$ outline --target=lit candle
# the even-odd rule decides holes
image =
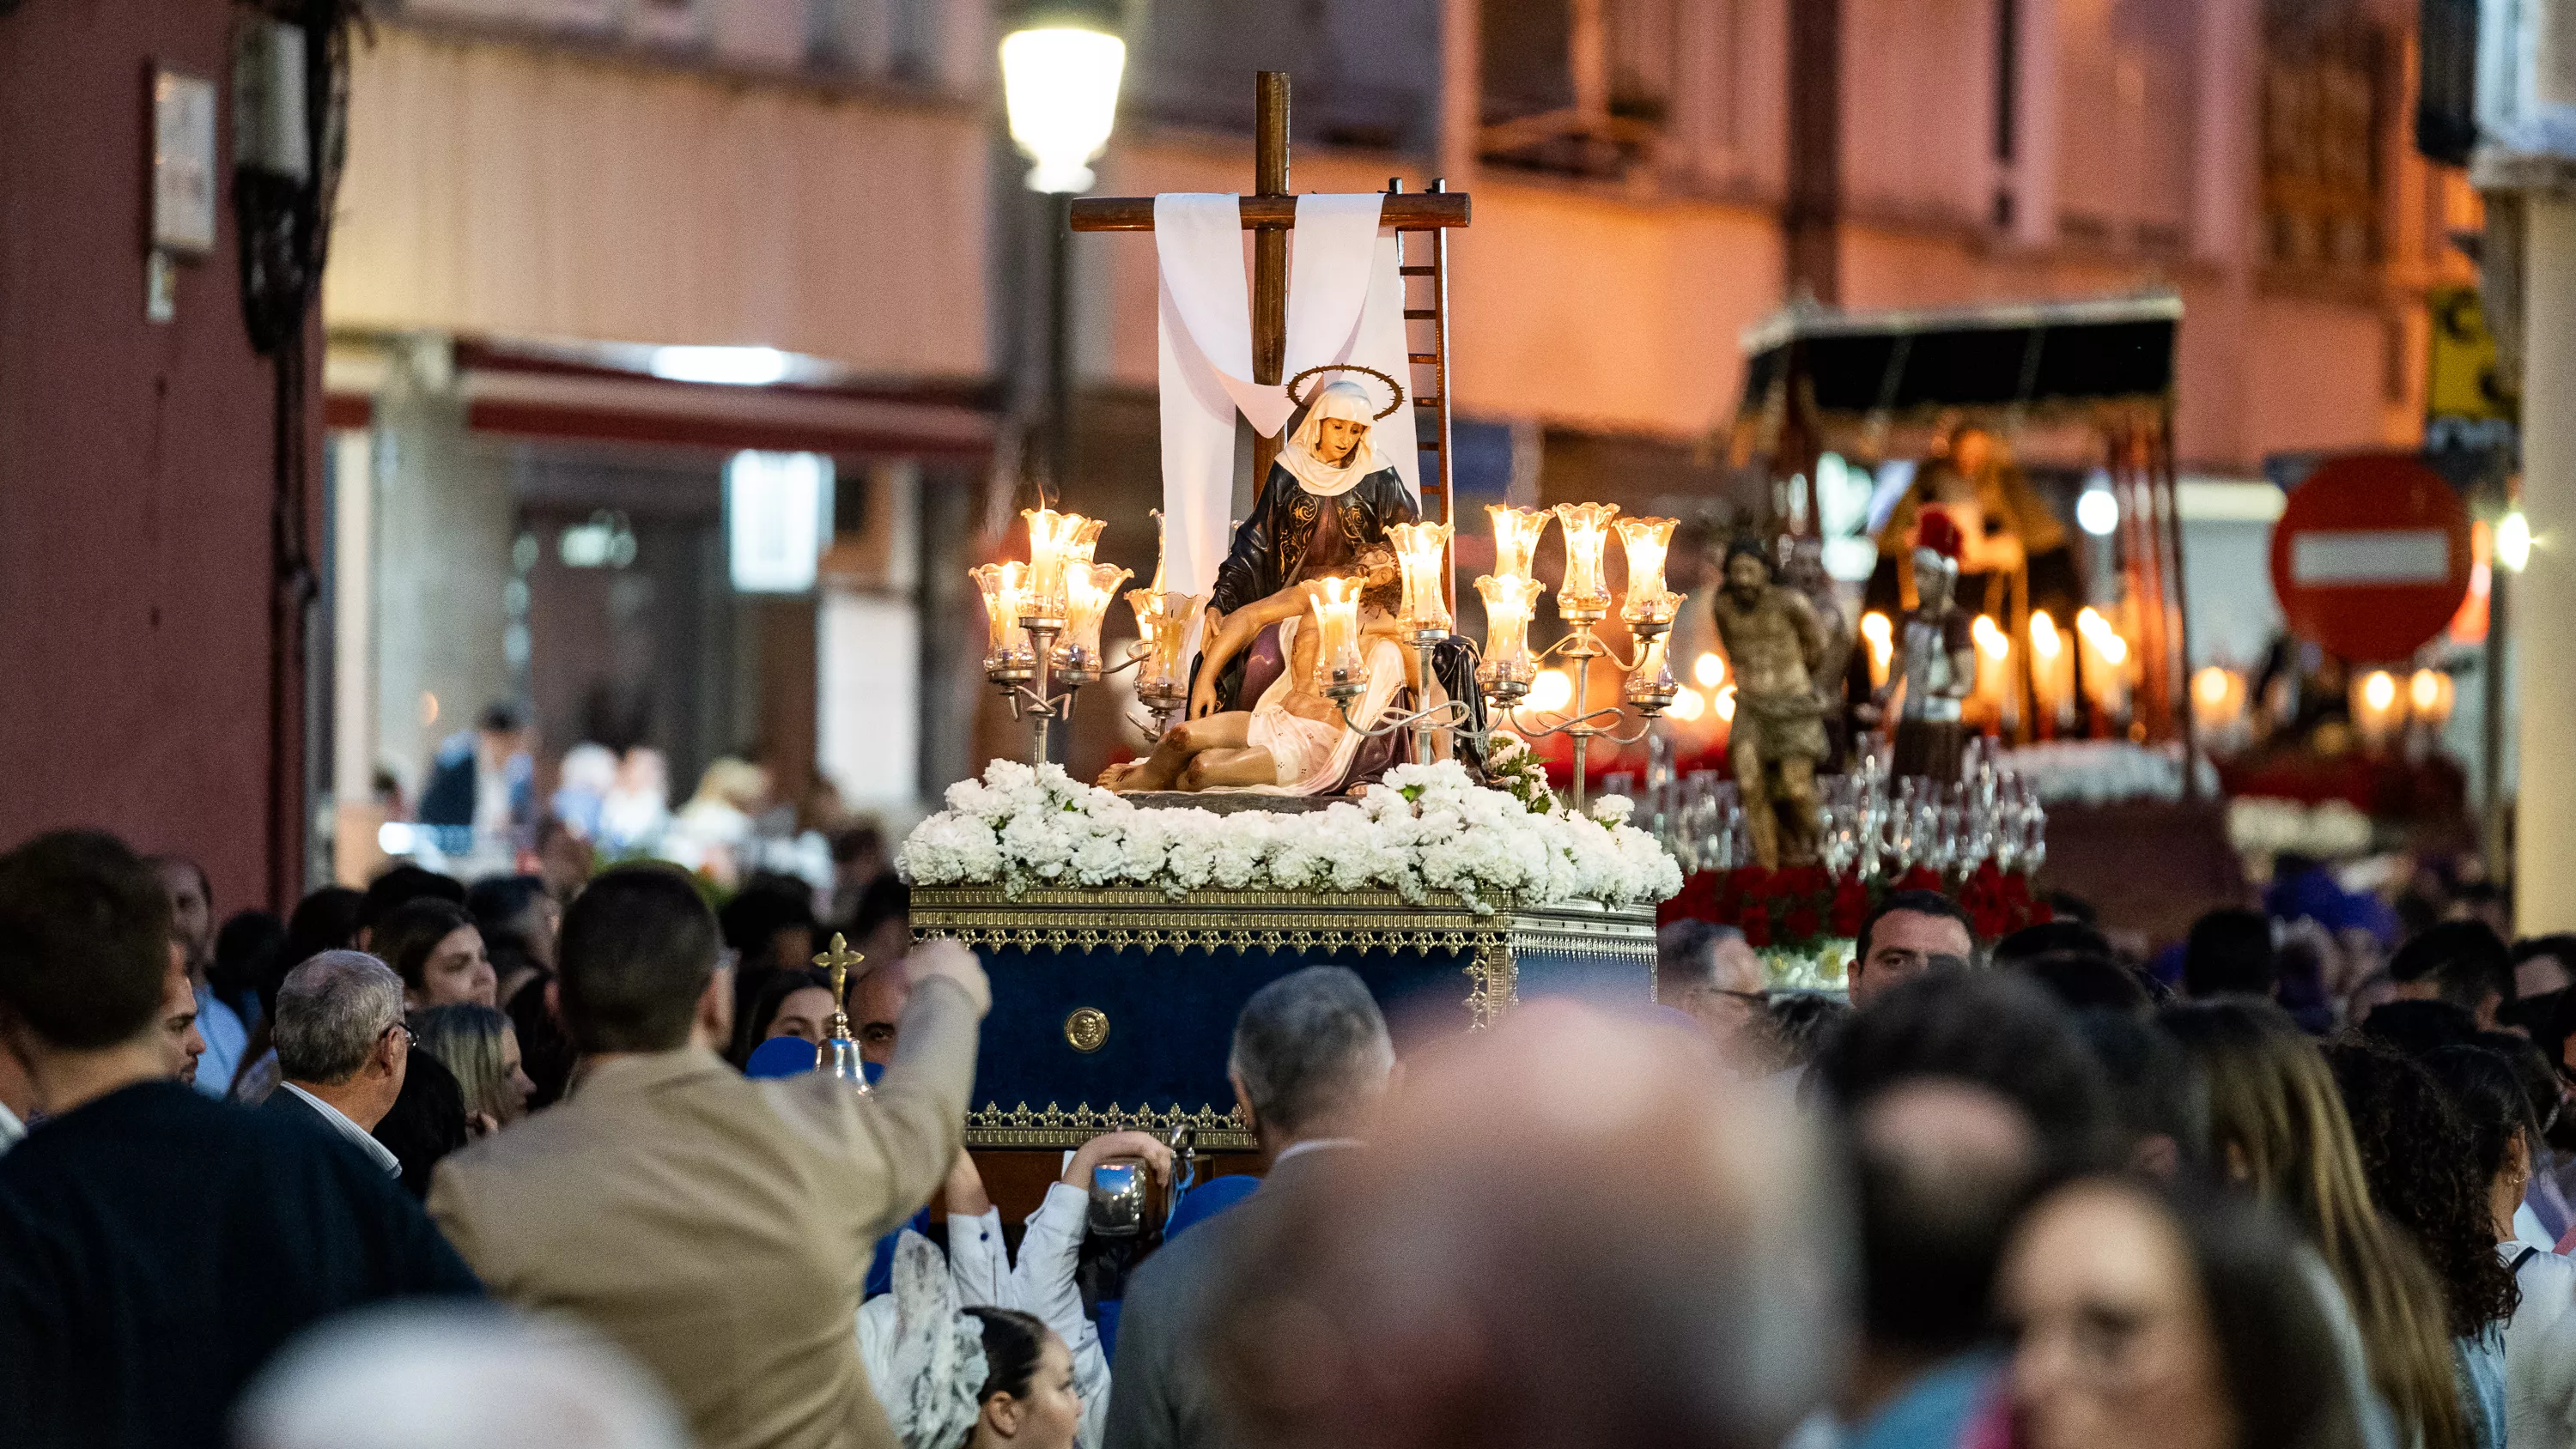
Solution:
[[[1445,599],[1445,559],[1451,531],[1447,523],[1392,524],[1388,530],[1401,569],[1403,593],[1400,619],[1405,630],[1448,632],[1453,621]]]
[[[1105,528],[1105,520],[1074,515],[1065,515],[1072,522],[1064,528],[1065,558],[1068,566],[1092,563],[1097,541]]]
[[[2047,611],[2034,611],[2029,622],[2033,684],[2039,713],[2051,732],[2071,725],[2074,700],[2074,658],[2065,638]]]
[[[2009,678],[2010,638],[1991,616],[1980,614],[1972,621],[1971,634],[1976,656],[1976,674],[1972,698],[1982,717],[2001,721],[2006,713]]]
[[[1573,682],[1563,669],[1549,669],[1536,675],[1529,697],[1529,706],[1542,713],[1553,713],[1566,709],[1573,699],[1574,691]]]
[[[1714,689],[1725,681],[1727,669],[1724,659],[1714,652],[1703,652],[1694,663],[1691,671],[1695,682],[1704,689]]]
[[[1358,610],[1366,579],[1358,577],[1326,577],[1306,583],[1318,628],[1317,683],[1319,688],[1339,683],[1355,683],[1365,680],[1365,666],[1358,645]]]
[[[1622,618],[1631,624],[1670,625],[1681,598],[1667,590],[1664,578],[1665,558],[1678,520],[1668,518],[1632,517],[1618,519],[1614,526],[1625,550],[1628,572]]]
[[[2452,711],[2455,696],[2453,679],[2447,672],[2426,668],[2415,671],[2408,681],[2408,701],[2414,721],[2437,733],[2444,727]]]
[[[1070,563],[1088,564],[1092,545],[1098,540],[1102,522],[1071,513],[1059,513],[1050,509],[1022,510],[1029,532],[1030,554],[1026,601],[1027,617],[1049,620],[1063,620],[1067,606],[1065,573]]]
[[[1152,699],[1187,692],[1186,644],[1189,631],[1205,604],[1207,596],[1148,590],[1130,590],[1125,597],[1135,613],[1140,635],[1149,649],[1138,665],[1138,691],[1141,698]]]
[[[1619,512],[1616,504],[1582,503],[1557,505],[1554,510],[1563,530],[1567,561],[1563,582],[1558,591],[1558,612],[1561,619],[1575,622],[1596,620],[1606,615],[1609,599],[1602,565],[1610,520]]]
[[[2386,670],[2373,670],[2353,680],[2350,689],[2350,707],[2355,729],[2367,746],[2377,748],[2385,746],[2404,725],[2404,706],[2398,681]]]
[[[1527,687],[1536,669],[1526,639],[1536,599],[1545,587],[1527,575],[1479,576],[1474,584],[1486,607],[1487,632],[1479,678],[1491,694],[1497,684]]]
[[[982,596],[988,620],[988,642],[987,669],[1026,668],[1033,662],[1024,630],[1019,623],[1027,604],[1027,565],[1017,561],[987,564],[968,570]]]
[[[2233,730],[2243,718],[2246,700],[2246,682],[2241,673],[2212,664],[2196,672],[2192,682],[2192,700],[2196,726],[2204,735],[2217,736]]]
[[[1547,511],[1489,504],[1488,511],[1494,525],[1496,558],[1495,577],[1528,579],[1531,575],[1534,552],[1552,517]]]
[[[1705,699],[1698,691],[1686,687],[1677,691],[1673,700],[1666,712],[1672,718],[1686,723],[1698,720],[1707,710]]]
[[[1068,600],[1065,630],[1053,652],[1054,663],[1071,670],[1095,672],[1101,668],[1100,637],[1104,618],[1119,585],[1131,576],[1132,571],[1112,565],[1083,563],[1066,570]]]
[[[2088,606],[2078,612],[2076,623],[2085,694],[2105,721],[2124,719],[2128,712],[2128,647],[2126,641],[2100,612]]]
[[[1889,617],[1884,613],[1873,611],[1864,614],[1860,622],[1859,631],[1866,646],[1871,687],[1874,691],[1886,687],[1892,669],[1893,645],[1893,629]]]

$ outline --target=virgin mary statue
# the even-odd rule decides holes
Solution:
[[[1419,520],[1419,506],[1373,441],[1375,414],[1368,391],[1356,381],[1337,380],[1314,390],[1303,418],[1273,464],[1250,514],[1237,530],[1215,581],[1204,638],[1213,639],[1227,614],[1271,596],[1298,579],[1349,571],[1367,549],[1389,547],[1388,527]],[[1236,661],[1219,681],[1218,696],[1231,708],[1244,666]]]

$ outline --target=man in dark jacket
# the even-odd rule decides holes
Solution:
[[[476,1294],[476,1280],[401,1188],[353,1150],[301,1125],[211,1101],[168,1079],[159,1010],[168,958],[168,907],[154,874],[117,839],[93,832],[62,832],[37,838],[0,857],[0,1046],[25,1067],[41,1119],[0,1165],[0,1414],[0,1445],[220,1446],[231,1401],[280,1343],[309,1324],[351,1306],[407,1294]]]
[[[1328,1193],[1338,1167],[1361,1147],[1388,1085],[1395,1058],[1382,1014],[1362,981],[1346,968],[1318,965],[1282,978],[1256,992],[1239,1015],[1228,1066],[1238,1100],[1272,1165],[1264,1185],[1243,1204],[1171,1241],[1141,1265],[1125,1296],[1112,1379],[1115,1386],[1104,1432],[1107,1449],[1212,1449],[1224,1443],[1220,1391],[1213,1368],[1213,1323],[1227,1278],[1277,1220],[1294,1216],[1316,1193]]]

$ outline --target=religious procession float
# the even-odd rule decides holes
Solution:
[[[1093,558],[1106,523],[1046,500],[1025,512],[1025,554],[972,570],[987,617],[985,675],[1030,733],[1034,764],[996,759],[910,834],[901,852],[917,933],[954,935],[979,950],[995,982],[968,1136],[980,1148],[1054,1148],[1115,1127],[1191,1133],[1202,1148],[1250,1147],[1225,1074],[1231,1023],[1263,983],[1310,963],[1348,965],[1378,993],[1399,1033],[1474,1029],[1538,994],[1650,1004],[1657,919],[1697,914],[1735,925],[1771,957],[1777,984],[1838,989],[1861,916],[1888,891],[1927,886],[1956,894],[1990,936],[2045,917],[2029,881],[2048,855],[2046,806],[1979,713],[1992,606],[1958,597],[1991,581],[1998,506],[1975,471],[1925,485],[1883,535],[1895,587],[1859,655],[1841,606],[1809,585],[1814,544],[1784,516],[1728,542],[1709,608],[1729,683],[1715,696],[1677,680],[1668,653],[1682,598],[1665,580],[1678,521],[1589,502],[1487,507],[1492,569],[1470,581],[1482,638],[1461,630],[1449,411],[1448,232],[1471,222],[1463,192],[1288,193],[1284,76],[1262,77],[1255,194],[1083,199],[1070,208],[1074,230],[1150,232],[1158,261],[1162,497],[1156,577],[1123,595],[1139,642],[1104,652],[1103,629],[1130,574]],[[1147,749],[1086,781],[1051,762],[1050,740],[1080,690],[1127,672]],[[1777,473],[1818,440],[1813,367],[1829,348],[1757,357],[1746,417],[1760,434],[1765,400],[1800,399],[1761,439]],[[1728,722],[1716,773],[1677,769],[1673,726],[1715,708]],[[1642,742],[1652,761],[1645,786],[1595,793],[1596,764]],[[1231,521],[1238,416],[1255,432],[1250,516]],[[2021,709],[2058,707],[2051,663],[2023,669]],[[2142,498],[2158,484],[2152,447],[2125,445]],[[2119,637],[2078,641],[2106,659]]]

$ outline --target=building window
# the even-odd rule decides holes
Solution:
[[[1483,155],[1488,162],[1577,175],[1617,176],[1653,152],[1671,115],[1681,68],[1689,60],[1713,66],[1719,57],[1682,55],[1686,13],[1707,0],[1576,0],[1531,6],[1511,0],[1482,0]]]
[[[2379,141],[2388,107],[2388,36],[2351,0],[2265,0],[2262,122],[2263,198],[2266,261],[2278,267],[2353,269],[2370,267],[2383,257],[2383,171]]]

